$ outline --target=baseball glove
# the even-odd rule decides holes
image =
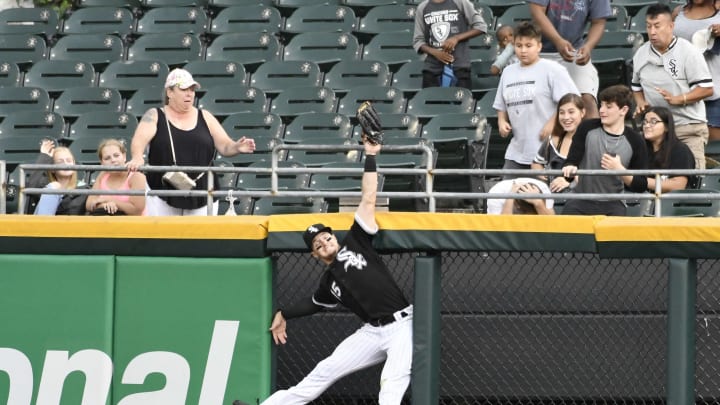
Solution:
[[[383,129],[378,113],[369,101],[364,101],[357,110],[357,118],[367,139],[370,143],[375,145],[379,144],[383,144]]]

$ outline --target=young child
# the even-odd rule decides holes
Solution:
[[[498,112],[498,124],[500,135],[507,138],[512,130],[513,136],[506,150],[504,169],[529,169],[543,139],[550,135],[554,126],[557,102],[567,93],[579,94],[566,69],[556,62],[541,59],[539,55],[542,47],[540,31],[529,22],[522,22],[516,28],[514,34],[514,47],[519,63],[508,65],[502,72],[493,106]],[[520,177],[518,174],[504,175],[503,179],[510,179]]]
[[[490,70],[493,75],[499,75],[504,68],[510,63],[514,63],[518,61],[514,51],[513,38],[514,35],[512,26],[506,25],[499,28],[496,32],[496,39],[497,39],[500,52],[491,66]]]
[[[625,124],[625,118],[630,109],[633,96],[630,89],[623,85],[615,85],[602,90],[599,95],[600,105],[599,111],[600,119],[585,120],[578,128],[563,168],[563,174],[570,182],[575,176],[578,168],[585,170],[598,170],[647,169],[647,151],[643,137]],[[621,193],[626,186],[633,192],[644,192],[647,188],[647,178],[643,176],[584,175],[579,177],[577,185],[573,191],[577,193]],[[608,215],[623,216],[627,214],[624,202],[616,199],[604,200],[585,200],[569,199],[565,205],[562,214],[597,215]]]
[[[416,9],[413,39],[413,46],[416,52],[426,54],[423,70],[422,88],[442,86],[443,72],[446,66],[452,68],[454,86],[471,89],[470,60],[470,52],[469,45],[467,40],[486,32],[487,26],[481,15],[469,0],[423,0]]]

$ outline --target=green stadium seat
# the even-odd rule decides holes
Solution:
[[[219,119],[223,119],[232,114],[243,112],[252,112],[261,113],[267,111],[268,101],[266,94],[261,90],[253,87],[242,85],[229,85],[227,86],[217,86],[208,88],[204,95],[198,100],[198,107],[210,111]]]
[[[222,126],[231,138],[238,139],[243,136],[251,138],[266,137],[279,139],[283,137],[284,129],[283,123],[280,116],[271,113],[259,112],[242,112],[230,115],[222,121]],[[256,152],[258,151],[259,145],[256,145]],[[263,151],[270,151],[272,147]]]
[[[495,30],[495,14],[493,10],[489,5],[482,2],[474,2],[473,4],[475,8],[481,15],[487,26],[487,32]]]
[[[164,104],[164,94],[165,90],[162,85],[158,86],[143,87],[134,92],[126,101],[125,110],[128,114],[134,115],[136,117],[141,117],[149,108],[162,107]]]
[[[327,205],[323,198],[313,197],[264,197],[256,200],[253,207],[253,215],[276,215],[283,214],[314,213],[327,213]]]
[[[6,62],[0,61],[0,87],[15,87],[23,85],[23,74],[19,67],[18,63],[12,62]]]
[[[376,34],[369,42],[368,44],[364,46],[362,59],[371,60],[376,60],[384,62],[390,66],[391,70],[396,71],[401,64],[412,61],[422,59],[422,56],[413,47],[412,32],[399,31],[401,32],[385,32]]]
[[[490,90],[497,89],[499,82],[500,75],[493,75],[490,71],[493,61],[475,61],[471,63],[471,86],[474,97],[478,99],[484,94]]]
[[[57,139],[61,138],[65,136],[65,123],[61,115],[47,111],[43,112],[33,111],[19,111],[5,117],[0,124],[0,137],[9,137],[20,136],[31,137],[39,141],[44,138]]]
[[[400,31],[413,32],[414,28],[415,14],[415,6],[403,4],[397,4],[397,2],[387,3],[388,0],[377,0],[385,5],[377,5],[369,9],[366,15],[361,18],[356,34],[362,40],[369,40],[375,35],[384,32],[395,32]]]
[[[281,46],[278,38],[272,34],[261,32],[255,33],[229,33],[223,34],[214,39],[211,44],[207,47],[205,60],[210,61],[230,61],[243,63],[247,71],[252,72],[262,63],[268,61],[281,59]]]
[[[344,0],[343,4],[350,7],[354,9],[358,15],[363,16],[367,15],[373,7],[380,7],[394,5],[401,5],[405,3],[404,1],[394,0]]]
[[[321,66],[336,63],[342,60],[356,60],[360,58],[360,48],[359,43],[356,37],[350,33],[336,32],[306,32],[295,35],[285,47],[283,60],[313,60]]]
[[[197,95],[202,95],[209,88],[217,86],[234,85],[238,84],[243,85],[247,83],[247,74],[244,67],[241,63],[221,61],[205,61],[204,60],[191,62],[185,65],[184,69],[188,71],[192,74],[194,79],[200,83],[201,87],[196,89]]]
[[[357,162],[345,162],[343,163],[331,163],[323,166],[323,168],[332,169],[345,169],[349,168],[356,169],[357,173],[314,173],[311,178],[309,188],[316,191],[331,192],[361,192],[363,169],[364,164]],[[324,198],[328,206],[327,212],[333,213],[340,212],[340,205],[352,205],[355,209],[359,198],[345,198],[325,196]],[[382,174],[378,174],[378,191],[382,191],[384,178]],[[345,200],[349,203],[340,203]]]
[[[615,5],[611,5],[612,15],[606,19],[605,31],[619,31],[627,29],[629,22],[630,18],[628,12],[626,8],[620,5]],[[590,24],[588,24],[589,29]]]
[[[43,35],[46,39],[50,40],[58,33],[60,25],[58,15],[56,11],[49,7],[15,7],[0,10],[0,34],[36,34]]]
[[[324,76],[324,86],[331,88],[337,93],[345,94],[351,88],[361,86],[389,86],[391,81],[392,76],[388,66],[384,62],[368,60],[354,60],[350,61],[341,61],[335,64]]]
[[[222,9],[213,19],[209,30],[210,34],[219,35],[229,33],[256,33],[263,32],[276,33],[282,30],[283,20],[278,9],[266,4],[258,4],[255,0],[252,5],[235,6]]]
[[[101,111],[80,114],[70,127],[68,137],[72,139],[87,138],[93,138],[97,140],[110,138],[123,139],[129,142],[132,138],[135,130],[138,124],[138,119],[133,115],[125,112]]]
[[[125,46],[123,42],[119,37],[114,35],[92,34],[73,34],[64,36],[50,48],[49,60],[67,60],[74,61],[76,60],[90,63],[100,71],[110,63],[123,60],[125,55]]]
[[[406,101],[401,91],[394,87],[382,86],[361,86],[351,88],[339,101],[337,112],[351,117],[355,117],[357,109],[364,101],[371,101],[378,112],[385,114],[390,113],[401,113],[405,112]]]
[[[143,7],[142,0],[78,0],[76,4],[78,8],[105,7],[118,7],[127,8],[134,12],[140,12],[140,9]]]
[[[517,4],[507,8],[500,14],[496,12],[495,30],[507,25],[514,28],[519,23],[525,21],[532,21],[532,18],[529,6],[525,4]]]
[[[702,177],[700,188],[705,189],[710,189],[720,191],[720,171],[716,174],[707,174]]]
[[[341,4],[341,0],[275,0],[274,5],[279,9],[281,13],[284,17],[288,17],[296,9],[304,6],[321,5],[337,5]]]
[[[208,6],[211,10],[221,12],[223,9],[233,7],[241,7],[261,5],[264,6],[274,6],[273,0],[208,0]]]
[[[215,172],[214,175],[215,184],[217,185],[219,190],[230,190],[235,189],[236,182],[237,178],[237,173],[231,172]],[[217,158],[219,159],[214,159],[213,164],[214,167],[234,167],[233,163],[222,158]],[[220,210],[217,212],[225,212]]]
[[[653,200],[641,199],[634,200],[625,200],[626,208],[626,216],[633,217],[643,217],[652,215],[653,204]],[[555,200],[556,204],[556,212],[561,212],[557,208],[557,200]]]
[[[350,32],[356,29],[357,19],[354,12],[350,7],[339,5],[310,5],[308,6],[302,6],[294,10],[290,16],[285,21],[282,32],[294,34],[305,32]]]
[[[285,127],[284,140],[285,143],[304,143],[306,139],[322,137],[337,139],[349,139],[352,135],[352,131],[353,127],[348,116],[344,115],[330,112],[332,113],[307,113],[298,115]]]
[[[27,87],[39,87],[44,89],[51,93],[59,92],[71,87],[87,87],[95,85],[95,69],[91,63],[73,60],[42,60],[35,63],[25,75],[23,84]]]
[[[47,58],[48,48],[46,43],[42,36],[32,34],[2,34],[0,37],[0,56],[4,62],[10,62],[17,63],[23,71],[26,71],[30,66],[36,62]]]
[[[421,129],[422,127],[417,116],[405,113],[390,113],[382,115],[383,130],[385,139],[400,138],[419,138],[421,135]],[[361,139],[362,133],[362,129],[359,124],[354,126],[353,134],[353,138],[358,140]]]
[[[304,86],[287,88],[271,101],[270,112],[280,115],[284,120],[288,117],[293,117],[301,114],[313,112],[322,113],[327,113],[334,112],[336,108],[336,98],[334,93],[331,89],[320,86]]]
[[[473,62],[490,62],[494,61],[498,53],[498,46],[496,37],[494,32],[490,32],[488,33],[479,35],[470,39],[468,42],[470,55],[470,60]]]
[[[298,61],[267,61],[260,65],[252,75],[250,79],[250,85],[263,90],[268,94],[276,94],[292,87],[322,86],[322,73],[318,64],[312,61]]]
[[[208,0],[143,0],[143,4],[144,8],[157,8],[178,7],[176,6],[185,7],[191,7],[204,8],[208,6]]]
[[[402,91],[406,98],[410,98],[422,88],[424,60],[417,60],[402,64],[399,68],[393,75],[392,86]]]
[[[287,156],[287,161],[294,162],[298,162],[308,166],[314,167],[323,166],[330,163],[351,162],[357,162],[360,157],[360,151],[356,150],[345,151],[329,150],[317,151],[319,150],[289,150]],[[337,138],[313,137],[305,139],[302,143],[304,145],[342,146],[354,145],[358,143],[349,139]]]
[[[407,112],[418,116],[421,120],[424,118],[430,118],[440,114],[457,113],[471,113],[475,106],[475,101],[470,90],[458,87],[435,87],[422,89],[412,98],[408,101]]]
[[[282,138],[267,135],[252,136],[255,142],[256,148],[254,152],[250,154],[238,154],[234,156],[218,156],[228,161],[232,162],[235,167],[246,167],[256,162],[263,161],[270,161],[272,157],[271,153],[274,147],[284,144]],[[279,159],[283,161],[286,154],[285,151],[279,151]],[[239,139],[240,135],[236,136],[233,136],[233,139]]]
[[[598,71],[600,82],[600,88],[604,88],[610,85],[619,83],[629,85],[632,74],[632,58],[635,52],[642,44],[644,40],[642,34],[638,32],[622,31],[611,31],[604,34],[592,52],[592,61]]]
[[[164,82],[169,72],[169,68],[167,64],[161,61],[142,60],[140,61],[118,61],[110,63],[99,75],[98,86],[103,87],[115,88],[125,95],[142,88],[158,86],[164,86]]]
[[[0,160],[5,161],[8,173],[12,173],[19,164],[26,163],[34,163],[39,155],[39,144],[38,139],[34,137],[18,136],[11,136],[7,137],[0,137]]]
[[[89,138],[81,138],[75,139],[69,147],[78,165],[79,164],[96,165],[101,163],[97,153],[97,150],[101,140],[100,139],[87,137]]]
[[[237,189],[244,190],[271,190],[271,172],[240,172],[238,176],[236,185]],[[296,190],[305,189],[309,186],[311,177],[310,173],[278,173],[278,188],[286,190]],[[303,168],[306,166],[298,162],[278,161],[278,168]],[[251,163],[247,168],[271,168],[270,159]]]
[[[193,34],[179,33],[165,33],[161,34],[148,34],[141,36],[129,47],[127,60],[149,60],[153,61],[160,60],[172,67],[183,65],[189,62],[202,59],[202,45],[198,36]]]
[[[209,20],[205,11],[199,7],[185,7],[163,6],[164,7],[154,8],[149,10],[138,20],[135,34],[142,35],[148,34],[171,33],[190,33],[198,35],[202,35],[208,30],[209,24]]]
[[[657,1],[647,0],[612,0],[611,4],[614,6],[621,6],[625,8],[630,16],[636,16],[641,15],[642,19],[642,26],[644,29],[645,21],[645,12],[649,6],[657,3]]]
[[[53,107],[55,112],[72,121],[79,116],[85,113],[106,111],[113,112],[118,112],[122,111],[122,97],[119,91],[115,89],[98,87],[73,87],[63,91],[55,101]]]
[[[52,106],[52,100],[46,90],[40,88],[25,86],[27,87],[0,87],[0,116],[7,116],[14,113],[27,110],[38,111],[50,111]]]
[[[74,10],[68,17],[64,19],[62,26],[62,32],[64,35],[79,34],[117,34],[124,38],[131,34],[135,26],[135,18],[132,12],[128,8],[120,7],[87,7]]]
[[[710,217],[717,217],[720,210],[720,199],[713,199],[709,198],[703,199],[690,199],[673,196],[675,194],[713,194],[720,197],[720,191],[711,189],[687,189],[683,190],[677,190],[664,193],[669,198],[663,198],[661,202],[661,207],[660,212],[662,217],[673,216]]]
[[[494,16],[499,16],[505,13],[505,11],[514,6],[524,5],[526,4],[525,0],[473,0],[473,3],[477,9],[479,5],[489,7],[492,11]]]

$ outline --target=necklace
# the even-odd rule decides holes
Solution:
[[[605,148],[605,152],[612,156],[616,156],[617,148],[621,140],[625,133],[618,135],[610,135],[603,127],[603,132],[605,136],[603,137],[603,141]],[[615,141],[611,143],[610,139],[613,139],[614,137]]]

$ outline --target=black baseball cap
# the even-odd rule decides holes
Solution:
[[[327,232],[332,234],[332,228],[328,227],[321,223],[317,223],[312,225],[307,228],[303,235],[303,238],[307,246],[311,251],[313,250],[312,245],[314,238],[319,234],[323,232]]]

